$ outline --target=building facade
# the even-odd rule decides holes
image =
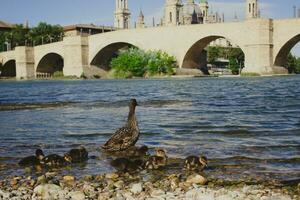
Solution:
[[[131,14],[128,8],[128,0],[116,0],[116,6],[114,16],[114,27],[121,29],[128,29],[130,24],[130,16]]]
[[[183,3],[182,0],[166,0],[165,4],[163,22],[162,26],[168,26],[185,25],[196,24],[219,23],[224,21],[225,20],[220,17],[219,13],[215,13],[209,12],[209,5],[207,0],[202,0],[198,3],[197,3],[193,0],[187,0],[187,1]]]

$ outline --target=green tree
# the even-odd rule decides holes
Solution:
[[[300,67],[297,67],[297,58],[293,55],[291,54],[293,53],[289,53],[288,55],[287,62],[286,66],[285,66],[289,72],[290,73],[297,73],[297,69]]]
[[[17,46],[24,46],[28,39],[28,35],[29,29],[23,28],[25,27],[21,24],[18,24],[14,26],[11,31],[8,32],[4,32],[4,43],[7,42],[9,42],[11,44],[11,48],[13,48]]]
[[[32,42],[36,45],[40,45],[46,43],[54,42],[58,41],[62,38],[63,34],[63,27],[62,27],[59,25],[53,25],[42,22],[40,23],[39,23],[37,27],[32,28],[29,33],[29,37]]]
[[[130,49],[120,52],[118,56],[111,61],[111,67],[115,78],[121,78],[140,77],[147,76],[162,75],[169,74],[167,75],[173,74],[173,68],[176,62],[174,57],[167,54],[167,53],[160,51],[148,51],[146,52],[142,50],[135,48],[130,48]]]
[[[174,73],[173,70],[175,59],[173,56],[170,56],[166,53],[161,51],[150,51],[148,52],[147,53],[148,60],[147,63],[147,71],[150,76],[158,75],[162,75],[166,74],[171,75]]]
[[[296,63],[296,68],[295,73],[300,74],[300,58],[297,58]]]
[[[208,49],[208,63],[212,63],[217,62],[215,61],[219,58],[220,52],[220,48],[215,46],[209,46]]]
[[[6,49],[5,40],[5,36],[4,32],[0,32],[0,52],[7,50]]]
[[[239,72],[240,67],[238,61],[238,60],[233,57],[229,58],[229,69],[231,70],[232,74],[236,75],[240,73]]]
[[[121,52],[120,52],[119,56],[111,60],[111,67],[114,71],[114,76],[117,78],[129,78],[134,76],[136,77],[140,77],[144,76],[145,72],[146,72],[147,58],[145,55],[145,52],[135,48],[129,48],[131,49]]]

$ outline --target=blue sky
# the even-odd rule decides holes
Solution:
[[[41,21],[53,24],[67,25],[81,23],[92,23],[100,25],[113,25],[113,13],[115,0],[1,0],[1,5],[0,20],[1,20],[13,23],[24,23],[27,19],[32,27]],[[289,18],[293,16],[293,4],[300,8],[300,0],[260,0],[261,15],[266,18]],[[132,13],[132,23],[136,18],[141,8],[146,16],[146,21],[150,24],[154,16],[158,22],[162,14],[165,0],[129,0],[129,7]],[[224,13],[226,21],[232,20],[235,12],[241,20],[244,18],[245,0],[208,0],[208,1],[213,12],[217,12]],[[293,51],[300,57],[300,44]]]

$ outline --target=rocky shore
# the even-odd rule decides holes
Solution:
[[[76,200],[105,200],[109,199],[122,200],[161,200],[165,199],[175,200],[179,199],[186,200],[300,200],[300,184],[290,190],[288,188],[257,185],[248,185],[247,183],[231,184],[226,184],[222,181],[207,180],[202,174],[193,174],[186,176],[179,174],[174,174],[163,177],[157,176],[152,176],[148,174],[140,175],[120,174],[114,173],[98,175],[89,175],[79,179],[69,175],[61,176],[54,172],[49,172],[36,178],[30,177],[11,177],[4,180],[0,180],[0,199],[7,200],[41,200],[39,199],[52,200],[56,199],[59,200],[69,199]]]

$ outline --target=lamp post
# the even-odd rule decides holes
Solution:
[[[6,49],[6,51],[10,51],[11,49],[11,43],[10,43],[7,41],[5,41]]]

